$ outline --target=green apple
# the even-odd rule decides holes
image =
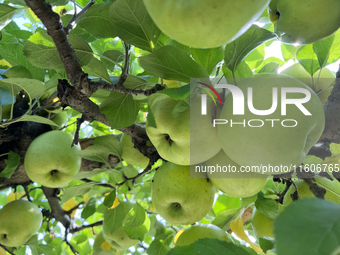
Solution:
[[[274,238],[273,228],[273,224],[274,220],[268,217],[259,211],[254,207],[252,215],[252,226],[256,239],[259,240],[259,238],[264,236]]]
[[[208,176],[213,185],[224,193],[228,196],[233,197],[238,197],[243,198],[252,196],[256,194],[263,189],[267,181],[267,176],[260,174],[249,172],[240,172],[242,170],[240,166],[233,161],[227,156],[222,149],[217,155],[207,161],[205,164],[208,167],[214,167],[218,168],[218,166],[223,168],[223,166],[228,167],[225,172],[219,172],[217,171],[209,173]],[[232,172],[233,168],[234,169],[239,172]]]
[[[335,81],[335,75],[332,71],[327,68],[323,68],[314,73],[313,77],[303,68],[301,64],[296,63],[282,71],[281,73],[292,77],[298,79],[313,89],[314,91],[319,97],[322,103],[326,102],[333,88]]]
[[[93,244],[93,255],[99,255],[102,253],[107,255],[110,254],[115,255],[116,253],[116,249],[112,248],[109,244],[104,238],[103,233],[103,231],[101,231],[96,237]]]
[[[27,150],[24,161],[25,170],[29,178],[33,181],[41,185],[54,188],[62,186],[68,183],[73,176],[80,170],[81,164],[81,157],[76,153],[81,150],[79,144],[72,147],[71,146],[74,137],[70,134],[59,130],[53,130],[55,131],[50,131],[43,134],[34,139]]]
[[[214,225],[210,224],[197,224],[199,225],[194,225],[184,230],[180,235],[177,240],[175,244],[177,246],[187,246],[193,243],[199,239],[208,238],[213,238],[218,239],[224,241],[231,242],[231,238],[229,236],[225,231],[218,227]]]
[[[149,158],[143,155],[138,149],[134,148],[134,144],[133,144],[131,136],[124,134],[122,134],[121,141],[120,141],[122,145],[122,158],[129,164],[135,165],[141,168],[146,168],[149,163]]]
[[[17,247],[22,245],[33,235],[39,230],[43,220],[42,214],[38,207],[33,203],[28,201],[22,200],[15,200],[5,205],[0,211],[0,244],[9,247]]]
[[[218,47],[234,40],[243,34],[261,15],[268,5],[271,0],[259,0],[255,1],[247,0],[240,0],[236,1],[228,0],[200,0],[202,1],[190,0],[183,1],[177,0],[170,1],[156,0],[144,0],[144,3],[152,19],[162,32],[171,38],[187,46],[198,48],[207,48]]]
[[[314,197],[313,193],[310,190],[307,184],[302,180],[293,181],[298,189],[299,199],[303,198]],[[295,191],[295,189],[294,185],[291,185],[288,190],[284,197],[283,204],[285,206],[289,205],[293,201],[291,197],[291,193],[292,195]],[[327,200],[335,203],[340,204],[340,197],[330,191],[326,191],[325,198]],[[333,181],[329,180],[327,180],[331,183]]]
[[[151,185],[152,199],[152,203],[157,211],[168,223],[185,225],[192,224],[204,218],[210,210],[214,201],[215,189],[211,182],[206,178],[190,178],[190,166],[182,166],[174,164],[170,162],[166,162],[156,171]]]
[[[244,112],[238,113],[234,115],[233,102],[233,95],[229,93],[218,118],[224,121],[217,125],[218,135],[221,141],[223,150],[232,160],[243,167],[248,166],[255,172],[266,174],[277,174],[286,173],[294,170],[294,168],[300,165],[310,149],[319,139],[323,131],[325,123],[325,118],[323,106],[316,94],[306,85],[298,80],[285,75],[263,73],[256,75],[252,78],[242,80],[238,85],[244,96]],[[299,93],[287,92],[286,98],[291,100],[294,99],[299,101],[293,103],[282,100],[281,90],[294,90],[299,89],[303,92]],[[242,102],[241,97],[237,97],[238,103]],[[277,96],[276,98],[273,89],[277,89]],[[252,88],[252,93],[250,93],[248,88]],[[308,98],[310,94],[310,99],[306,102]],[[224,124],[226,120],[228,123]]]
[[[126,249],[137,244],[139,241],[139,239],[131,239],[127,234],[124,226],[119,227],[117,230],[111,231],[107,226],[106,222],[114,220],[112,218],[108,218],[108,214],[104,214],[103,230],[103,234],[104,238],[109,244],[112,248],[117,249]],[[117,207],[113,209],[117,215],[127,215],[134,205],[133,203],[126,201],[122,201]],[[143,224],[137,227],[133,227],[136,232],[145,232],[145,233],[149,231],[150,223],[150,219],[146,216]],[[106,210],[112,210],[111,208]],[[132,227],[127,227],[130,228]]]
[[[168,95],[157,93],[149,96],[149,107],[151,114],[149,113],[146,125],[146,131],[151,141],[156,148],[160,156],[166,160],[179,165],[191,165],[203,162],[214,156],[220,151],[221,147],[217,133],[217,129],[213,127],[212,123],[215,113],[215,109],[214,102],[208,98],[207,103],[207,115],[201,115],[201,97],[197,96],[190,102],[191,106],[177,117],[173,117],[173,109],[181,102],[171,99]],[[157,126],[156,128],[150,125],[150,115],[153,116]]]
[[[271,20],[274,25],[274,31],[280,34],[282,42],[290,44],[310,44],[326,38],[335,32],[340,26],[340,1],[336,0],[302,0],[298,1],[294,0],[272,0],[269,6],[269,15]]]
[[[68,119],[68,115],[66,111],[63,111],[59,113],[54,116],[51,120],[55,122],[58,125],[62,127],[67,124]]]

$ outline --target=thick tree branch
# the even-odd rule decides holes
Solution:
[[[87,77],[81,68],[79,59],[77,58],[74,50],[69,42],[67,33],[64,29],[59,15],[52,10],[51,4],[47,3],[43,0],[25,0],[28,7],[31,8],[47,29],[47,33],[51,36],[55,44],[58,51],[60,57],[64,65],[68,78],[72,84],[81,90],[83,81],[86,83]]]

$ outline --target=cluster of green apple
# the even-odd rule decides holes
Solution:
[[[31,236],[35,234],[39,230],[41,226],[43,217],[41,212],[37,206],[33,203],[28,201],[22,200],[17,200],[7,203],[0,211],[0,244],[9,247],[17,247],[25,244]]]
[[[269,5],[269,15],[270,19],[274,25],[274,29],[282,42],[292,44],[308,44],[316,42],[323,39],[334,33],[340,26],[340,4],[338,0],[315,0],[311,2],[288,0],[259,0],[257,1],[245,0],[234,1],[230,0],[204,0],[198,1],[190,0],[185,2],[181,1],[144,0],[144,3],[151,17],[160,30],[171,38],[185,45],[196,48],[209,48],[218,47],[224,44],[231,42],[236,39],[249,29],[249,28],[261,15]]]

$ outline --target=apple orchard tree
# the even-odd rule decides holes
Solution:
[[[257,254],[300,255],[340,255],[340,144],[340,71],[336,72],[340,57],[340,1],[333,0],[298,1],[288,0],[189,1],[133,0],[89,1],[77,0],[0,0],[0,207],[0,254],[103,254],[143,254],[156,255],[199,254],[252,255]],[[288,134],[280,132],[246,133],[229,137],[214,153],[208,145],[213,138],[213,133],[202,128],[196,134],[188,126],[189,97],[195,93],[190,86],[190,78],[211,78],[211,86],[227,81],[236,86],[243,82],[237,78],[264,77],[281,77],[281,71],[294,83],[312,93],[311,105],[316,122],[310,125],[301,118],[302,129],[294,129]],[[196,135],[191,137],[213,154],[204,160],[236,165],[244,159],[261,158],[263,150],[269,153],[265,159],[278,160],[292,154],[297,160],[296,171],[257,178],[255,173],[249,173],[248,178],[189,178],[190,130]],[[215,106],[211,101],[210,122],[221,111],[217,97]],[[231,97],[226,89],[218,89],[221,103]],[[186,147],[178,148],[176,143],[186,143]],[[303,139],[313,132],[308,142]],[[271,96],[261,100],[271,102]],[[318,130],[309,133],[310,126]],[[13,200],[26,201],[22,205]],[[37,232],[26,231],[39,228]]]

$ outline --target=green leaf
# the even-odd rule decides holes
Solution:
[[[123,41],[127,43],[148,51],[153,51],[155,47],[161,32],[158,28],[154,23],[148,13],[144,5],[143,1],[127,0],[116,0],[111,6],[109,12],[109,19],[112,26],[113,30]]]
[[[147,250],[147,254],[150,255],[166,255],[167,253],[170,249],[170,247],[169,247],[174,237],[175,236],[171,233],[172,234],[163,234],[156,236],[154,240],[151,243],[148,249]]]
[[[230,229],[230,223],[239,216],[240,213],[243,207],[238,207],[240,208],[235,208],[226,210],[219,213],[211,223],[212,224],[217,226],[222,229],[226,231]]]
[[[112,233],[114,232],[123,226],[123,222],[127,214],[133,205],[128,203],[122,202],[124,203],[121,203],[116,207],[112,209],[106,209],[104,213],[104,224],[107,229]]]
[[[317,56],[320,68],[321,67],[323,67],[327,65],[327,61],[330,53],[330,50],[334,41],[335,35],[332,35],[321,41],[317,42],[313,44],[313,49],[314,51]]]
[[[114,135],[107,135],[103,136],[100,136],[95,138],[94,143],[94,145],[99,145],[104,146],[107,148],[108,148],[110,154],[121,157],[122,151],[122,145]]]
[[[225,50],[225,56],[224,58],[226,66],[233,72],[235,72],[238,66],[250,52],[265,42],[273,38],[276,38],[274,34],[265,29],[260,28],[254,24],[253,26],[249,28],[247,32],[234,41],[226,45]]]
[[[145,235],[150,229],[150,220],[145,211],[144,209],[144,213],[143,211],[145,218],[143,219],[145,219],[143,223],[137,227],[129,226],[125,226],[124,224],[123,228],[126,233],[130,239],[138,239],[141,241],[143,241]],[[138,220],[136,220],[136,224],[141,218],[140,216]],[[127,217],[129,217],[128,215]]]
[[[105,196],[104,201],[105,202],[103,202],[105,206],[109,208],[112,207],[116,198],[116,190],[113,191],[109,194]]]
[[[0,30],[2,30],[5,26],[11,22],[14,15],[17,9],[13,7],[4,4],[0,4]]]
[[[106,147],[102,145],[91,145],[84,150],[78,151],[77,154],[83,158],[84,158],[88,160],[95,161],[103,163],[107,163],[108,161],[108,157],[110,153],[109,149]]]
[[[217,198],[215,203],[214,204],[213,208],[216,215],[225,210],[230,209],[239,208],[241,205],[241,199],[227,196],[224,194],[220,194]]]
[[[314,51],[313,49],[313,45],[305,45],[298,50],[297,55],[297,59],[298,59],[300,64],[306,69],[306,71],[312,75],[320,68],[319,62],[317,56]]]
[[[338,28],[337,32],[334,33],[334,38],[331,49],[330,50],[328,58],[328,64],[331,64],[339,60],[340,50],[340,31]]]
[[[0,105],[3,106],[7,105],[12,104],[12,100],[14,100],[16,99],[12,97],[11,92],[7,89],[1,88],[0,86]]]
[[[147,217],[145,213],[145,209],[138,203],[137,202],[129,212],[125,219],[124,218],[123,226],[126,226],[137,227],[141,225],[145,222],[145,218]]]
[[[171,88],[163,90],[158,93],[161,93],[167,95],[173,99],[174,100],[182,100],[186,98],[190,95],[190,84],[177,88]]]
[[[275,244],[275,240],[274,238],[266,237],[260,237],[259,239],[259,243],[261,248],[264,252],[268,252],[266,251],[270,250],[274,249]]]
[[[109,173],[113,171],[110,169],[101,168],[97,168],[90,171],[79,171],[76,175],[71,178],[71,180],[79,180],[85,178],[90,178],[99,174],[104,173]]]
[[[81,214],[81,218],[86,219],[91,216],[96,212],[96,204],[91,204],[93,205],[87,206],[83,209]]]
[[[116,36],[110,24],[109,17],[109,12],[112,2],[106,2],[108,3],[94,5],[77,21],[77,25],[78,25],[92,34],[93,34],[102,38],[113,38]]]
[[[270,62],[272,63],[268,63],[260,69],[258,73],[277,73],[280,66],[280,64],[275,62]]]
[[[101,61],[93,57],[89,63],[85,66],[83,68],[84,72],[88,73],[91,77],[92,76],[104,79],[105,80],[110,83],[112,83],[112,82],[105,66]]]
[[[42,82],[34,79],[20,78],[8,78],[10,79],[6,79],[0,80],[0,87],[4,88],[10,91],[11,91],[12,95],[16,95],[19,91],[24,90],[25,90],[30,98],[30,102],[34,98],[39,97],[44,93],[45,89],[45,84]]]
[[[332,154],[332,155],[336,155],[340,154],[340,144],[332,143],[330,145],[330,150]]]
[[[250,68],[245,62],[241,62],[239,66],[237,67],[236,72],[233,73],[230,69],[224,66],[223,66],[222,70],[227,80],[228,84],[231,84],[236,85],[236,81],[240,79],[238,78],[248,78],[252,76],[253,74],[252,70]],[[236,79],[233,79],[234,78]]]
[[[121,52],[117,50],[109,50],[104,52],[102,58],[101,56],[101,60],[107,69],[112,70],[113,70],[116,64],[119,63],[123,62],[125,59],[125,55]]]
[[[270,198],[265,197],[263,193],[261,192],[259,192],[255,201],[255,205],[257,210],[258,210],[266,216],[272,219],[275,219],[279,213],[279,207],[278,203],[274,200]]]
[[[7,124],[12,124],[18,122],[28,121],[40,123],[58,127],[60,126],[51,120],[41,116],[31,115],[27,115],[26,113],[24,116],[23,114],[20,118],[14,119],[13,120],[6,123]]]
[[[62,198],[61,203],[62,204],[69,200],[69,199],[73,198],[77,196],[82,196],[90,191],[95,184],[94,182],[88,182],[90,183],[85,183],[77,186],[67,187],[64,191]]]
[[[30,37],[28,41],[25,43],[23,51],[28,60],[35,66],[46,69],[63,69],[64,65],[60,58],[56,47],[52,39],[45,30],[41,30]],[[80,61],[81,66],[85,66],[90,62],[93,57],[93,53],[91,48],[86,41],[74,33],[70,33],[68,37],[73,49],[76,53],[76,55]]]
[[[136,102],[131,95],[127,95],[115,92],[112,92],[108,98],[100,105],[100,111],[105,114],[112,128],[116,129],[129,126],[133,124],[138,114],[140,108],[140,104],[137,100]]]
[[[197,63],[189,56],[182,50],[173,46],[165,46],[149,55],[147,55],[140,58],[140,63],[141,67],[147,71],[152,73],[161,78],[169,80],[175,80],[189,83],[191,78],[209,78],[209,74],[207,72],[202,66]]]
[[[274,232],[276,239],[276,247],[278,255],[294,254],[305,255],[309,255],[332,254],[340,245],[340,217],[340,205],[324,200],[316,198],[304,198],[292,203],[282,211],[274,222]]]
[[[223,60],[224,55],[224,51],[222,46],[217,48],[203,49],[199,49],[191,48],[191,53],[196,62],[200,64],[202,66],[207,70],[208,74],[211,74],[216,65]]]
[[[287,61],[294,58],[295,57],[297,52],[301,46],[296,46],[288,44],[281,43],[281,49],[282,55],[285,61]]]
[[[4,74],[7,78],[24,78],[33,79],[32,75],[29,70],[25,67],[21,65],[16,65],[7,70]]]
[[[167,253],[167,255],[195,255],[199,254],[220,255],[224,254],[233,255],[249,255],[249,253],[241,247],[238,246],[232,243],[224,241],[218,239],[208,238],[203,238],[205,239],[200,239],[188,246],[186,246],[176,247]]]
[[[0,177],[4,177],[8,179],[9,179],[15,171],[19,165],[20,163],[20,158],[19,154],[16,153],[12,151],[9,151],[8,159],[5,160],[6,167],[0,173]]]

